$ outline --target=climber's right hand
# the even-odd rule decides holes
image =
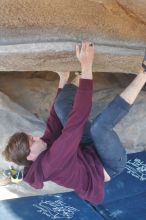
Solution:
[[[81,48],[79,45],[76,45],[76,55],[81,65],[82,74],[81,77],[82,78],[92,79],[92,68],[94,56],[94,44],[90,42],[82,42]]]

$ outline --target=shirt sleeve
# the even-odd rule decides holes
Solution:
[[[47,120],[45,131],[42,137],[40,138],[45,142],[46,142],[49,147],[54,141],[55,140],[59,137],[62,131],[63,127],[55,111],[54,106],[54,101],[52,107],[53,108],[51,108],[49,116]],[[63,89],[59,88],[58,87],[57,93],[55,99],[61,91]]]
[[[75,97],[73,106],[72,110],[69,115],[68,119],[62,131],[62,133],[59,137],[53,144],[51,148],[47,151],[43,159],[42,163],[46,166],[47,163],[52,166],[59,167],[59,166],[63,167],[63,163],[65,165],[66,162],[71,159],[71,157],[75,156],[83,133],[84,127],[90,113],[92,105],[92,96],[93,84],[93,80],[89,79],[80,79],[80,83]]]

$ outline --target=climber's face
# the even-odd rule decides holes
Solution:
[[[28,161],[29,160],[35,161],[36,159],[40,154],[41,153],[45,150],[47,149],[47,144],[39,137],[34,137],[30,135],[29,137],[29,141],[30,153],[27,157]]]

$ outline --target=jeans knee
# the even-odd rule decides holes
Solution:
[[[93,121],[91,125],[90,132],[92,137],[99,136],[103,136],[103,134],[105,134],[107,129],[97,120],[95,121]]]
[[[90,130],[91,135],[93,138],[96,134],[97,136],[98,131],[100,131],[98,124],[95,125],[95,123],[92,123]]]

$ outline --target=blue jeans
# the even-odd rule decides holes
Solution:
[[[118,122],[130,111],[131,105],[119,96],[116,96],[110,104],[104,109],[102,113],[98,114],[92,122],[88,120],[85,127],[80,143],[84,145],[92,144],[105,169],[111,178],[112,178],[121,173],[125,167],[127,161],[127,157],[125,149],[122,144],[117,134],[113,129]],[[70,84],[66,84],[59,95],[56,97],[55,101],[54,106],[56,113],[62,124],[64,126],[73,105],[74,99],[77,89],[76,85]]]

